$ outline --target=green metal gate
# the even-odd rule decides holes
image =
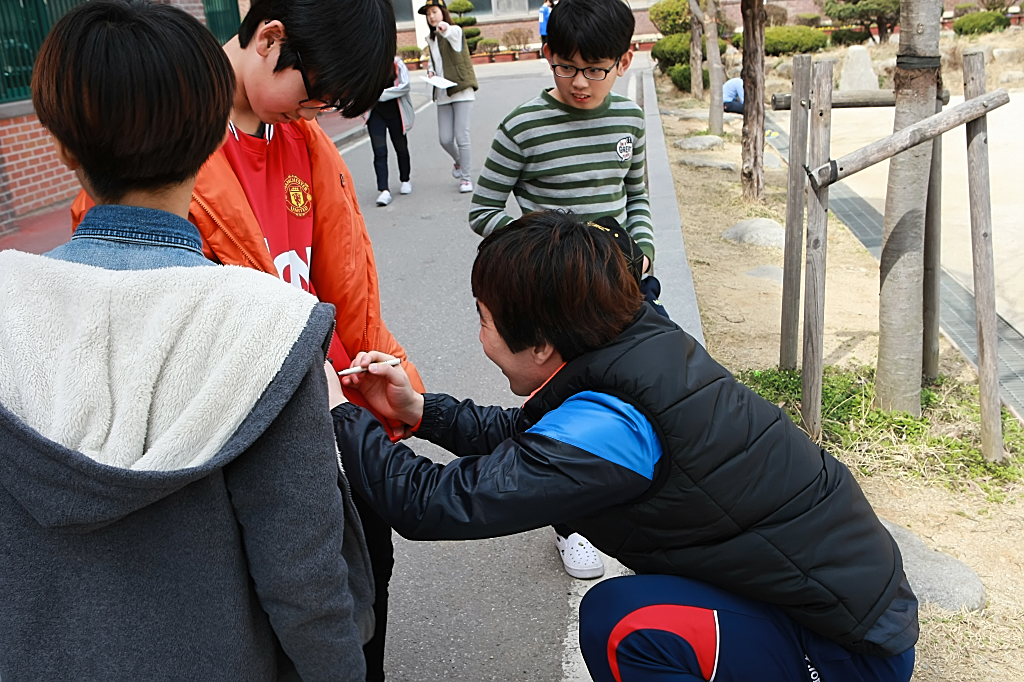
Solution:
[[[31,98],[31,74],[36,55],[51,26],[70,9],[86,0],[0,0],[0,87],[0,102],[6,102]]]
[[[203,0],[207,26],[222,45],[237,34],[240,24],[240,14],[237,0]]]

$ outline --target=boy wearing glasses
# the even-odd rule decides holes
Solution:
[[[394,11],[390,0],[254,0],[237,34],[224,47],[237,81],[225,143],[200,170],[190,203],[189,220],[199,228],[206,257],[215,262],[252,268],[274,275],[336,307],[336,326],[328,354],[335,367],[347,368],[358,352],[381,348],[406,360],[406,354],[381,320],[375,260],[349,172],[333,143],[314,120],[321,111],[339,111],[344,117],[356,117],[372,107],[392,77],[396,40]],[[373,607],[377,624],[373,639],[365,647],[369,680],[384,680],[383,662],[387,607],[387,588],[393,565],[391,529],[357,498],[371,559],[377,596]],[[75,226],[93,204],[83,192],[72,207]],[[349,391],[349,400],[367,406],[357,391]],[[414,366],[406,363],[416,385],[423,390]],[[402,426],[388,426],[391,436],[405,435]]]
[[[554,74],[554,87],[513,110],[500,124],[474,193],[469,218],[471,229],[485,237],[513,222],[504,209],[509,192],[514,194],[523,213],[548,209],[572,210],[584,223],[611,217],[623,226],[644,254],[644,272],[648,269],[655,255],[649,202],[644,181],[645,131],[643,110],[633,101],[611,92],[617,78],[625,73],[632,61],[631,44],[635,21],[629,6],[621,0],[562,0],[551,10],[543,52]],[[564,524],[555,525],[556,546],[566,572],[575,578],[590,579],[604,575],[602,558],[588,540]],[[650,301],[658,295],[640,287]],[[652,277],[643,283],[657,286]]]

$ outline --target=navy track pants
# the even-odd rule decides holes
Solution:
[[[642,575],[609,579],[590,588],[580,607],[580,647],[594,682],[830,682],[908,682],[914,666],[914,650],[888,658],[855,654],[797,624],[778,607],[734,595],[708,584],[676,576]]]

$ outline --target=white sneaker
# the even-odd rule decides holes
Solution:
[[[452,174],[455,179],[461,179],[462,175],[461,169],[458,164],[453,164]]]
[[[406,181],[401,183],[400,194],[405,195],[412,193],[412,187],[411,182]]]
[[[472,192],[474,188],[472,183],[469,181],[461,181],[459,189],[460,193],[467,193]]]
[[[598,552],[590,542],[578,533],[574,533],[567,538],[562,537],[556,533],[556,545],[566,571],[570,576],[580,579],[594,579],[603,576],[605,570],[603,562]]]
[[[376,200],[376,205],[381,207],[389,205],[392,201],[392,194],[387,190],[383,190]]]

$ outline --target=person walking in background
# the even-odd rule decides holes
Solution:
[[[371,562],[346,478],[336,459],[324,360],[335,311],[309,294],[254,269],[218,267],[204,256],[201,234],[187,219],[196,174],[223,142],[237,82],[231,64],[213,35],[195,18],[174,6],[135,0],[96,0],[75,6],[52,28],[34,64],[33,107],[67,168],[73,170],[94,201],[71,240],[42,256],[9,251],[0,252],[0,547],[0,676],[7,682],[22,680],[167,680],[243,682],[291,679],[360,682],[365,679],[363,645],[374,632]]]
[[[742,114],[744,107],[744,90],[742,78],[737,77],[727,80],[723,85],[723,97],[724,111],[726,112]]]
[[[552,7],[552,0],[545,0],[539,9],[539,32],[542,48],[546,44],[547,36],[547,25]]]
[[[418,11],[426,17],[430,32],[427,39],[430,55],[428,75],[441,77],[453,82],[452,86],[445,88],[434,87],[433,96],[437,109],[439,140],[442,147],[454,160],[452,174],[460,182],[459,190],[462,194],[472,192],[470,122],[472,107],[478,85],[468,47],[461,27],[453,24],[444,0],[429,0]]]
[[[409,73],[402,59],[396,56],[394,61],[395,65],[395,77],[392,85],[383,91],[378,102],[367,115],[367,125],[374,157],[374,167],[379,195],[376,201],[377,206],[386,206],[392,202],[392,196],[389,188],[387,142],[388,134],[395,149],[399,168],[400,194],[406,195],[412,192],[410,177],[411,169],[407,135],[414,122],[414,111],[410,95],[411,89]]]

